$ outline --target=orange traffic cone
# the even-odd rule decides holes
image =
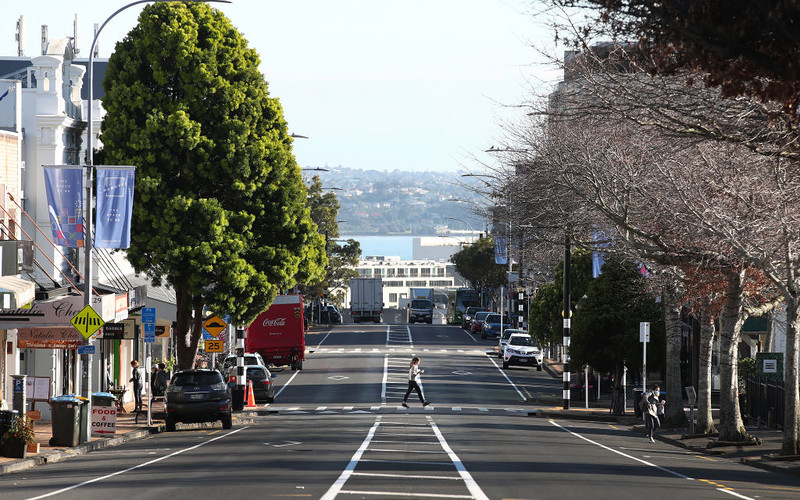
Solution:
[[[249,382],[248,380],[247,393],[247,402],[246,407],[251,408],[257,407],[256,406],[253,389],[252,383],[251,379]]]

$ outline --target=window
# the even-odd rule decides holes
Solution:
[[[439,277],[444,277],[445,275],[445,268],[437,268],[436,271],[436,276]]]
[[[409,276],[412,277],[418,277],[419,275],[419,269],[417,268],[410,268],[409,271]]]
[[[372,276],[372,269],[370,268],[359,268],[358,271],[360,277],[371,278]]]
[[[389,268],[385,270],[385,277],[394,277],[395,275],[395,269],[393,268]]]
[[[431,269],[429,268],[422,268],[421,271],[421,276],[424,277],[431,277]]]
[[[397,302],[398,300],[398,294],[396,293],[389,293],[389,302]]]
[[[405,277],[406,275],[405,271],[407,270],[404,268],[398,268],[397,271],[397,277]]]

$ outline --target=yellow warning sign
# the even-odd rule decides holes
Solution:
[[[226,322],[218,316],[215,315],[205,321],[203,324],[204,329],[212,336],[216,338],[227,326]]]
[[[83,309],[72,318],[70,322],[81,334],[84,338],[88,339],[106,323],[93,309],[90,305],[86,305]]]

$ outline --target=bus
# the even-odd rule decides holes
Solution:
[[[455,296],[455,300],[454,323],[461,324],[464,313],[468,307],[480,307],[482,304],[480,292],[469,288],[456,289]]]

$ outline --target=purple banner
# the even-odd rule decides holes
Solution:
[[[102,248],[128,248],[130,244],[130,234],[134,189],[134,177],[135,167],[99,166],[95,168],[97,173],[96,220],[94,246]]]
[[[74,248],[84,246],[83,207],[82,199],[83,185],[83,166],[44,166],[44,176],[50,220],[54,243],[61,246]]]

